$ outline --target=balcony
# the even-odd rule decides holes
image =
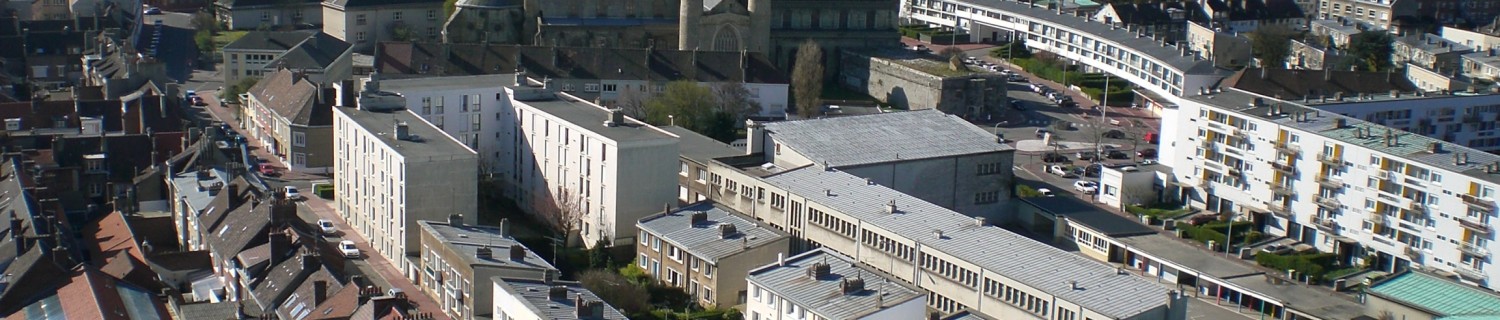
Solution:
[[[1343,167],[1345,164],[1341,157],[1327,154],[1320,153],[1317,157],[1318,161],[1326,165],[1334,167]]]
[[[1289,164],[1274,160],[1272,160],[1267,162],[1271,165],[1272,169],[1287,175],[1295,175],[1295,167]]]
[[[1330,233],[1336,233],[1338,230],[1338,223],[1334,219],[1328,218],[1317,218],[1315,217],[1313,222],[1314,222],[1316,228],[1323,230]]]
[[[1483,271],[1467,265],[1459,265],[1453,270],[1458,274],[1463,277],[1467,279],[1482,281],[1487,280],[1487,275]]]
[[[1200,147],[1203,149],[1208,150],[1215,150],[1215,145],[1216,147],[1217,142],[1213,140],[1204,138],[1200,143]]]
[[[1279,216],[1285,218],[1289,218],[1293,216],[1293,212],[1286,204],[1278,202],[1268,204],[1268,210],[1274,215]]]
[[[1274,148],[1278,151],[1288,155],[1296,155],[1299,151],[1297,148],[1284,141],[1278,141],[1273,144]]]
[[[1470,113],[1464,116],[1462,121],[1466,123],[1477,123],[1482,122],[1482,121],[1478,114]]]
[[[1409,258],[1415,260],[1420,259],[1421,255],[1421,250],[1414,246],[1410,245],[1406,245],[1403,250],[1405,255]]]
[[[1283,182],[1273,180],[1268,183],[1269,187],[1274,194],[1285,196],[1289,196],[1292,195],[1292,191],[1289,186],[1289,185]]]
[[[1488,250],[1481,246],[1470,242],[1462,242],[1459,244],[1459,248],[1462,252],[1478,257],[1488,257],[1489,255]]]
[[[1231,128],[1230,130],[1230,134],[1231,136],[1243,139],[1247,139],[1248,138],[1248,134],[1245,130],[1238,128]]]
[[[1342,189],[1344,185],[1341,180],[1336,179],[1326,175],[1320,175],[1316,177],[1316,181],[1323,187],[1333,190],[1337,190]]]
[[[1388,217],[1383,214],[1376,212],[1368,212],[1365,221],[1378,225],[1387,225],[1388,221]]]
[[[1418,201],[1410,201],[1406,208],[1407,210],[1412,212],[1423,213],[1427,211],[1426,204]]]
[[[1474,207],[1489,210],[1495,210],[1495,203],[1492,199],[1480,198],[1472,195],[1466,194],[1459,194],[1464,203]]]
[[[1316,196],[1315,199],[1315,203],[1321,207],[1327,209],[1332,210],[1336,210],[1340,209],[1340,205],[1339,201],[1332,197],[1326,196]]]
[[[1479,217],[1469,217],[1465,216],[1458,219],[1461,226],[1477,233],[1485,234],[1489,234],[1491,230],[1486,220]]]

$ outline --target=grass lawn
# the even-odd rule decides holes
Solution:
[[[248,33],[248,31],[239,31],[231,30],[229,31],[222,31],[214,37],[214,43],[216,48],[222,48],[228,44],[242,37]]]

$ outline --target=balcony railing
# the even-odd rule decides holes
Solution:
[[[1274,202],[1268,205],[1268,211],[1275,215],[1285,218],[1293,216],[1291,209],[1285,204],[1280,202]]]
[[[1329,176],[1325,175],[1321,175],[1316,177],[1316,181],[1323,187],[1330,189],[1337,190],[1342,189],[1344,185],[1341,180],[1335,179]]]
[[[1453,270],[1461,276],[1465,278],[1482,281],[1487,280],[1488,276],[1482,271],[1467,265],[1459,265]]]
[[[1267,162],[1271,165],[1272,169],[1287,175],[1295,175],[1295,167],[1289,164],[1274,160]]]
[[[1288,196],[1292,194],[1292,191],[1288,184],[1277,180],[1273,180],[1267,183],[1269,187],[1273,193],[1279,195]]]
[[[1318,196],[1314,198],[1317,205],[1326,209],[1335,210],[1340,209],[1340,202],[1332,197],[1324,196]]]
[[[1200,145],[1201,148],[1207,150],[1215,150],[1215,145],[1216,147],[1217,142],[1213,140],[1204,138],[1206,139],[1201,140]]]
[[[1471,217],[1465,216],[1458,219],[1460,225],[1465,228],[1483,234],[1488,234],[1492,231],[1486,220],[1479,217]]]
[[[1459,244],[1459,248],[1462,252],[1470,254],[1479,257],[1488,257],[1489,253],[1487,249],[1482,246],[1475,244],[1471,242],[1463,242]]]
[[[1341,157],[1327,154],[1322,154],[1320,153],[1317,158],[1321,163],[1331,166],[1337,167],[1341,167],[1345,164]]]
[[[1486,209],[1491,210],[1495,210],[1495,203],[1492,199],[1480,198],[1472,195],[1466,194],[1459,194],[1464,203],[1474,207]]]
[[[1317,218],[1315,217],[1313,222],[1314,222],[1316,228],[1332,233],[1333,232],[1337,232],[1338,228],[1338,224],[1334,219],[1328,218]]]
[[[1388,221],[1388,217],[1381,213],[1377,212],[1368,212],[1365,221],[1378,225],[1386,225]]]
[[[1296,155],[1299,150],[1295,146],[1291,145],[1287,142],[1283,141],[1278,141],[1273,144],[1273,147],[1278,151],[1290,155]]]
[[[1404,248],[1404,252],[1406,256],[1414,260],[1419,259],[1421,255],[1421,251],[1418,247],[1410,245],[1406,245]]]

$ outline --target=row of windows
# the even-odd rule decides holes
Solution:
[[[900,242],[895,241],[882,235],[869,230],[862,230],[861,242],[867,245],[896,256],[903,260],[908,261],[912,261],[916,250],[912,247]]]
[[[809,219],[814,224],[842,234],[850,239],[854,238],[857,227],[851,223],[818,210],[809,208]]]
[[[948,278],[962,283],[971,287],[978,286],[979,282],[979,274],[966,268],[960,267],[943,259],[938,258],[932,255],[921,253],[922,260],[920,264],[922,268],[931,271],[936,272]]]
[[[1024,291],[1014,287],[1007,286],[1001,282],[986,278],[984,281],[983,293],[987,295],[998,299],[1029,312],[1045,317],[1048,313],[1049,300],[1033,296]]]
[[[986,192],[980,192],[975,194],[974,204],[989,204],[998,203],[1000,196],[1000,191],[990,191]]]
[[[1003,163],[991,163],[979,164],[977,170],[979,175],[991,175],[998,174],[1002,173]]]

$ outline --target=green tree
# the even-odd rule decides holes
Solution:
[[[644,286],[633,283],[626,277],[608,270],[593,269],[584,271],[579,275],[579,281],[581,285],[593,292],[610,305],[615,307],[628,314],[638,314],[650,311],[650,294]]]
[[[237,82],[225,88],[224,92],[223,92],[218,96],[232,103],[240,103],[239,95],[247,92],[249,88],[253,87],[261,79],[254,77],[247,77],[241,79]]]
[[[205,55],[210,55],[217,50],[214,40],[213,33],[207,30],[199,30],[194,35],[194,41],[199,52]]]
[[[821,113],[821,95],[824,83],[823,78],[823,54],[820,45],[815,41],[809,39],[801,44],[797,52],[795,65],[792,74],[792,93],[797,114],[804,118],[814,118]]]
[[[682,80],[669,83],[660,95],[647,101],[645,105],[646,121],[656,125],[676,125],[721,141],[728,141],[735,138],[734,123],[734,115],[721,111],[717,105],[719,100],[710,89],[694,82]]]
[[[456,10],[456,4],[457,0],[445,0],[443,6],[445,14],[444,18],[451,17]]]
[[[1391,56],[1393,52],[1392,43],[1394,39],[1388,32],[1381,30],[1373,30],[1359,33],[1350,38],[1348,52],[1350,57],[1356,60],[1355,66],[1362,68],[1366,71],[1380,71],[1387,70],[1392,67]]]
[[[1260,27],[1250,33],[1252,52],[1253,56],[1260,60],[1261,68],[1285,68],[1285,61],[1291,50],[1290,46],[1291,40],[1295,33],[1292,29],[1285,26],[1272,24]]]

